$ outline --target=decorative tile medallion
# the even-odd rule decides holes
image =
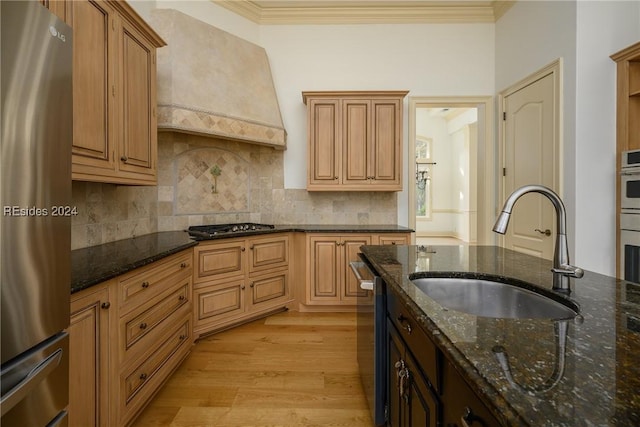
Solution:
[[[175,174],[175,199],[174,208],[175,214],[182,215],[245,212],[249,211],[250,193],[250,164],[232,152],[215,148],[202,148],[185,152],[175,158],[174,162]]]

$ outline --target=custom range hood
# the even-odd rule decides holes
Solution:
[[[286,149],[286,132],[284,128],[266,52],[263,48],[173,9],[157,9],[152,12],[151,24],[168,44],[157,53],[158,121],[158,131],[174,131],[271,146],[278,149]]]

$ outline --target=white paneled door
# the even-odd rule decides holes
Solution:
[[[524,185],[537,184],[546,186],[559,193],[558,166],[559,126],[556,82],[554,72],[549,72],[505,95],[503,104],[504,134],[504,171],[503,200],[514,190]],[[504,242],[507,248],[548,259],[552,258],[555,239],[555,214],[551,203],[545,196],[535,193],[528,193],[516,203]]]

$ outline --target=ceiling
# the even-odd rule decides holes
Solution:
[[[399,23],[493,23],[512,6],[515,0],[506,1],[470,0],[465,1],[451,0],[432,1],[428,0],[344,0],[340,1],[332,0],[210,0],[213,2],[258,24],[270,25],[295,24],[367,24],[376,23],[380,24]]]

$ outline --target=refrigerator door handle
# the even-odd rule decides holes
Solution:
[[[63,350],[60,348],[54,352],[31,369],[24,379],[19,382],[16,386],[3,395],[0,401],[1,413],[2,417],[17,404],[28,395],[30,391],[49,375],[59,364],[62,358]]]

